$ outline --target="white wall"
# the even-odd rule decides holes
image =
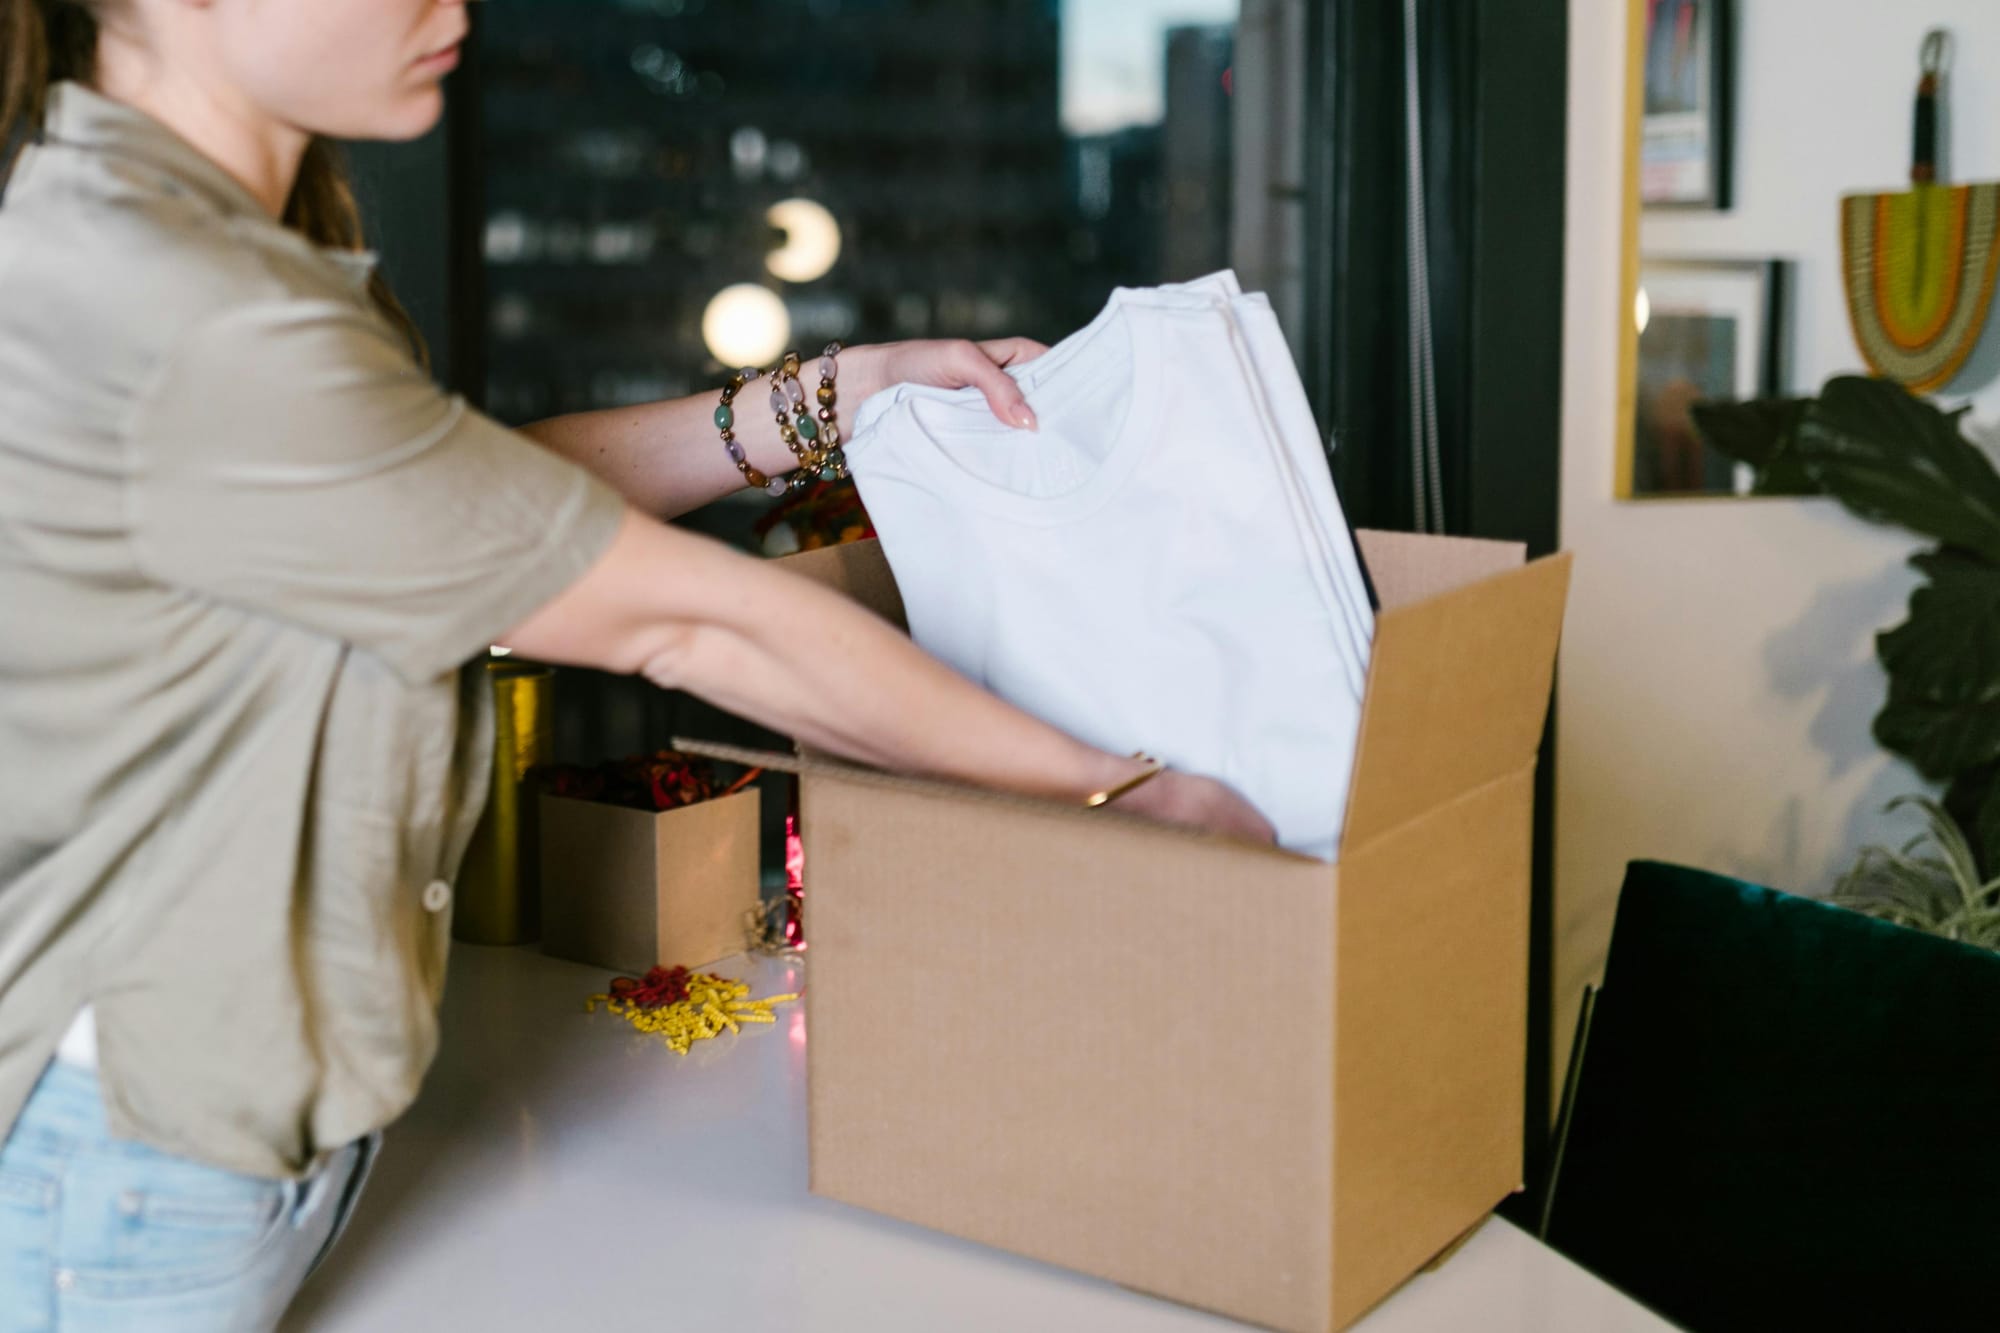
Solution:
[[[1560,677],[1556,884],[1556,1049],[1566,1051],[1579,989],[1599,973],[1624,863],[1643,856],[1685,862],[1796,891],[1822,892],[1860,845],[1905,830],[1878,817],[1887,799],[1921,785],[1914,772],[1881,754],[1868,731],[1884,690],[1871,635],[1899,621],[1913,579],[1901,563],[1916,543],[1893,531],[1864,527],[1828,501],[1722,500],[1612,501],[1619,339],[1627,6],[1619,0],[1571,0],[1562,540],[1578,557]],[[2000,178],[2000,4],[1993,0],[1738,0],[1736,206],[1726,214],[1649,214],[1642,223],[1642,254],[1794,259],[1792,391],[1811,392],[1831,374],[1860,368],[1841,301],[1837,215],[1841,192],[1894,188],[1906,179],[1917,48],[1927,26],[1947,25],[1959,38],[1952,106],[1954,179]],[[2000,385],[1974,397],[1975,417],[2000,419]]]

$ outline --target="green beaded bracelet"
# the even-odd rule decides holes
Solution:
[[[736,439],[734,431],[735,420],[734,399],[741,389],[764,373],[754,368],[735,371],[721,393],[720,401],[712,417],[729,457],[744,478],[747,486],[775,497],[784,494],[790,484],[786,479],[769,477],[749,462],[746,452]]]

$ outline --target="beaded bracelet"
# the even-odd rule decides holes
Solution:
[[[724,389],[713,417],[729,456],[749,486],[775,497],[806,488],[815,478],[832,481],[849,477],[838,426],[836,408],[837,358],[843,347],[837,341],[826,344],[819,362],[820,381],[816,393],[817,411],[808,411],[799,374],[802,360],[796,351],[788,352],[769,372],[749,367],[733,373]],[[771,377],[770,403],[781,437],[801,465],[789,478],[770,477],[750,463],[734,432],[734,400],[744,387],[767,374]]]
[[[782,438],[801,464],[790,480],[790,489],[801,490],[816,478],[828,481],[843,479],[849,475],[840,441],[836,409],[837,356],[843,348],[837,341],[826,344],[819,362],[820,382],[816,392],[817,410],[808,410],[799,376],[802,360],[797,352],[788,352],[771,372],[773,383],[769,399]]]
[[[837,358],[843,347],[837,340],[826,345],[819,362],[820,381],[816,393],[818,419],[823,423],[820,438],[832,476],[823,468],[821,475],[823,479],[844,479],[849,475],[836,416],[836,398]]]
[[[735,371],[723,390],[713,418],[728,455],[749,486],[775,497],[783,495],[790,485],[785,478],[768,476],[749,462],[745,451],[735,438],[734,429],[735,421],[733,403],[737,393],[764,373],[755,367]]]
[[[790,350],[770,373],[772,382],[769,400],[781,438],[798,460],[801,468],[793,474],[790,484],[792,489],[804,489],[821,464],[821,455],[816,443],[819,432],[818,425],[805,409],[803,389],[797,378],[800,362],[799,353]]]

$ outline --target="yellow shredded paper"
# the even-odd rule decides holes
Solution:
[[[774,1006],[799,999],[798,994],[783,994],[752,1000],[749,984],[707,973],[693,973],[688,976],[686,998],[669,1004],[648,1007],[606,994],[591,995],[586,1002],[586,1012],[594,1013],[601,1007],[625,1020],[638,1031],[655,1036],[678,1054],[687,1055],[694,1042],[740,1031],[742,1024],[775,1024]]]

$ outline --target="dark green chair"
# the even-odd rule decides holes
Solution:
[[[1628,868],[1602,988],[1589,1010],[1580,1058],[1573,1061],[1544,1233],[1552,1246],[1690,1330],[2000,1330],[2000,955],[1889,925],[1831,906],[1715,875],[1652,862]]]

